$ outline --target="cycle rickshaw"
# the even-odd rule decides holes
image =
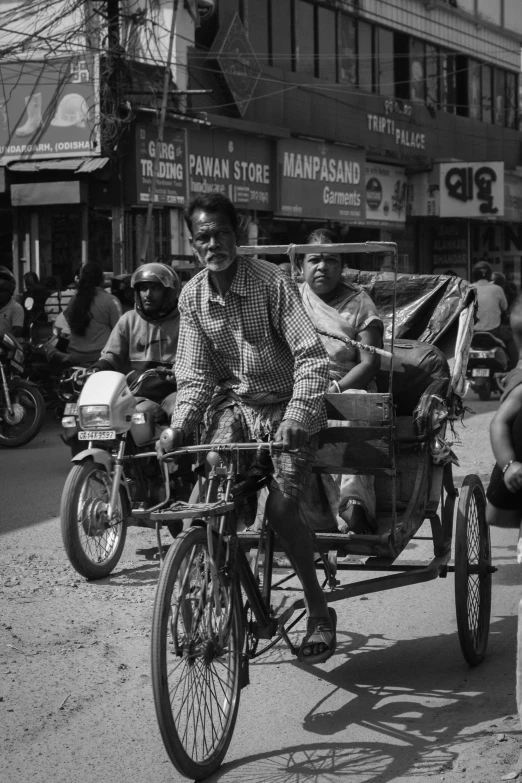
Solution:
[[[395,272],[366,273],[350,270],[349,275],[370,293],[386,326],[381,386],[377,393],[326,395],[329,427],[321,432],[316,472],[374,474],[378,501],[378,534],[346,536],[337,532],[314,532],[318,567],[324,568],[328,602],[428,581],[454,573],[458,633],[463,655],[470,665],[479,665],[485,654],[489,630],[491,599],[491,545],[485,517],[485,493],[479,476],[467,475],[458,492],[451,477],[455,456],[446,437],[453,421],[462,415],[466,368],[476,299],[469,283],[456,277],[399,275]],[[200,780],[216,770],[224,758],[234,730],[241,688],[248,684],[248,662],[281,639],[295,652],[288,634],[294,612],[305,607],[302,598],[276,606],[276,597],[290,577],[287,573],[274,583],[277,539],[265,522],[261,533],[236,532],[233,511],[237,500],[266,486],[266,475],[236,480],[235,457],[241,449],[271,450],[275,444],[240,444],[181,447],[175,454],[192,453],[210,464],[206,501],[190,505],[162,503],[150,512],[158,525],[184,518],[186,528],[171,546],[161,570],[155,602],[152,635],[152,678],[157,717],[165,747],[173,764],[186,776]],[[320,252],[388,254],[396,271],[397,248],[394,243],[243,247],[239,253],[267,255],[287,252],[294,267],[296,254]],[[427,519],[430,523],[433,557],[430,563],[410,564],[396,560]],[[387,573],[341,586],[335,575],[345,568]],[[161,457],[165,474],[174,454]],[[451,561],[455,509],[455,556]]]

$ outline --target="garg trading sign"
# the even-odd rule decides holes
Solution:
[[[440,217],[477,218],[495,218],[504,216],[504,162],[460,162],[440,164]]]
[[[365,223],[365,186],[364,175],[365,157],[364,150],[345,148],[297,139],[278,141],[279,203],[279,212],[286,216],[308,218],[323,218],[342,222]]]
[[[0,62],[0,165],[17,160],[95,156],[100,154],[99,81],[99,62],[96,56],[81,54],[42,61],[29,61]]]
[[[165,127],[159,153],[159,162],[156,183],[154,203],[159,205],[172,206],[184,206],[186,202],[186,167],[185,163],[186,145],[185,130]],[[136,125],[136,198],[132,200],[139,204],[148,203],[150,199],[155,164],[157,137],[157,127],[150,125]]]

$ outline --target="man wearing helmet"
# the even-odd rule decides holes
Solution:
[[[145,370],[162,366],[172,369],[176,354],[179,331],[179,314],[177,303],[180,291],[180,282],[177,273],[166,265],[155,262],[142,265],[133,273],[130,284],[134,291],[135,308],[123,314],[114,328],[100,357],[93,367],[98,370],[113,370],[127,374],[132,372],[136,377]],[[176,386],[174,382],[158,379],[151,379],[139,393],[160,404],[170,416],[174,407]]]
[[[13,295],[16,288],[16,281],[14,276],[10,270],[3,266],[0,266],[0,336],[9,333],[18,338],[22,337],[24,321],[24,310],[22,306],[14,300]]]

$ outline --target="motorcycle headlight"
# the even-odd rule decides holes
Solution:
[[[109,406],[105,405],[88,405],[86,406],[80,406],[79,419],[80,417],[80,424],[83,429],[104,428],[110,428],[111,424]]]

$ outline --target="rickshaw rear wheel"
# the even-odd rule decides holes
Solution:
[[[484,658],[488,642],[491,606],[492,579],[490,534],[485,515],[486,499],[482,482],[477,475],[472,474],[465,477],[460,492],[457,513],[455,536],[455,599],[459,642],[466,661],[472,666],[480,664]]]

